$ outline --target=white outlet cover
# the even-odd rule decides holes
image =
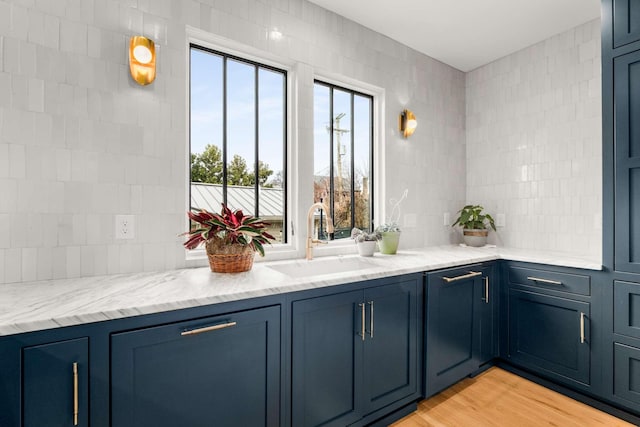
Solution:
[[[135,239],[135,215],[115,215],[115,239]]]
[[[446,226],[450,226],[451,224],[450,214],[449,212],[445,212],[443,215],[443,225]]]

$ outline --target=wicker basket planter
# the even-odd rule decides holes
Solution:
[[[254,250],[249,246],[245,245],[224,245],[222,241],[217,239],[213,239],[206,242],[206,251],[208,256],[210,268],[212,272],[223,273],[235,273],[248,271],[252,269],[255,254]]]

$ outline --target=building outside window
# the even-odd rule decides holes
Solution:
[[[248,214],[255,215],[271,223],[271,232],[281,244],[287,241],[286,180],[286,125],[287,73],[283,70],[194,45],[190,45],[190,198],[191,208],[202,208],[219,213],[222,202],[232,209],[241,209]]]

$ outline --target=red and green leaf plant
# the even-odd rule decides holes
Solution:
[[[204,209],[193,209],[187,213],[192,225],[191,230],[182,234],[189,237],[183,245],[188,249],[194,249],[203,244],[214,243],[216,247],[236,246],[251,247],[253,251],[257,252],[264,257],[264,244],[271,244],[270,240],[276,240],[273,236],[267,232],[268,223],[254,216],[246,215],[239,209],[233,212],[223,203],[220,214],[209,212]]]

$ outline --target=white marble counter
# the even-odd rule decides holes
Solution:
[[[452,246],[401,251],[395,256],[377,254],[372,258],[360,258],[356,256],[330,257],[309,262],[314,263],[327,263],[327,273],[302,277],[290,277],[271,268],[288,264],[304,267],[306,260],[256,263],[250,272],[236,274],[214,274],[207,268],[175,270],[164,272],[92,277],[62,280],[4,284],[0,286],[0,335],[7,335],[179,309],[329,286],[389,276],[437,269],[499,259],[505,259],[598,270],[602,267],[592,261],[557,254],[495,248],[473,248]],[[354,257],[366,264],[354,271],[330,273],[330,263],[353,262]]]

